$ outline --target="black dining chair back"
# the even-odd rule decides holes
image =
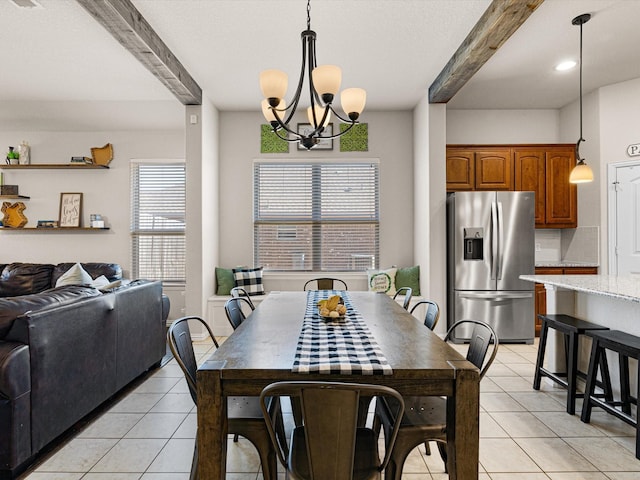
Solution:
[[[335,278],[323,277],[321,278],[315,278],[307,281],[304,285],[303,289],[304,291],[311,290],[348,290],[347,284],[343,280]],[[315,288],[311,288],[315,285]]]
[[[405,414],[401,420],[401,424],[385,476],[385,480],[400,480],[404,463],[410,452],[424,442],[427,454],[431,454],[427,442],[435,440],[446,470],[447,458],[446,446],[447,438],[447,409],[445,397],[404,397],[405,405]],[[444,339],[449,340],[456,329],[461,325],[470,323],[475,324],[470,337],[466,358],[480,370],[481,380],[495,359],[498,350],[499,340],[493,328],[487,323],[466,318],[451,325]],[[378,431],[381,425],[386,434],[399,417],[393,405],[383,399],[377,402],[374,429]],[[494,345],[491,354],[487,360],[489,346]]]
[[[394,300],[398,297],[402,295],[404,295],[403,301],[402,305],[405,310],[408,310],[412,296],[412,288],[408,287],[402,287],[398,289],[397,289],[395,294],[393,298]]]
[[[241,287],[235,287],[230,290],[231,297],[236,298],[241,297],[246,299],[251,309],[251,310],[255,310],[255,306],[249,295],[245,289]]]
[[[261,404],[268,428],[279,459],[286,470],[287,478],[303,480],[319,479],[326,480],[336,480],[380,478],[381,472],[387,464],[399,426],[394,424],[385,438],[385,454],[381,462],[379,455],[377,435],[371,428],[358,426],[358,409],[360,396],[392,398],[399,406],[401,412],[405,409],[402,398],[398,392],[388,387],[374,385],[336,382],[277,382],[264,388],[261,395]],[[270,424],[266,398],[286,396],[296,399],[301,407],[303,419],[302,424],[294,427],[290,436],[289,455],[281,449],[275,430]]]
[[[424,325],[431,330],[433,330],[437,324],[440,316],[440,311],[439,307],[436,302],[428,300],[423,300],[416,303],[409,312],[413,314],[415,310],[424,304],[426,311],[425,309]]]
[[[227,397],[228,413],[228,433],[245,437],[254,445],[260,457],[264,478],[271,480],[277,480],[277,463],[276,454],[271,445],[271,439],[265,423],[258,397]],[[218,344],[210,327],[202,318],[195,316],[189,316],[174,320],[167,332],[167,342],[174,357],[184,374],[192,398],[197,407],[197,363],[189,327],[190,321],[201,325],[210,336],[217,349]],[[276,437],[280,443],[284,437],[284,429],[279,399],[274,399],[268,402],[267,410],[276,431]],[[190,480],[197,480],[198,452],[198,438],[197,431],[191,469]]]
[[[248,315],[243,308],[248,308],[249,312],[253,310],[251,302],[244,297],[235,297],[226,301],[224,307],[227,318],[234,330],[238,328]]]

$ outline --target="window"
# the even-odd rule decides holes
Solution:
[[[359,271],[377,267],[379,256],[379,161],[354,162],[349,160],[336,162],[275,162],[258,160],[254,165],[254,262],[268,270],[293,271]]]
[[[133,278],[142,278],[163,281],[165,285],[174,284],[184,284],[186,280],[186,244],[185,229],[186,207],[186,171],[184,162],[132,161],[131,168],[131,204],[132,272]]]

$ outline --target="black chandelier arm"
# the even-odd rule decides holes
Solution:
[[[580,150],[579,152],[580,144],[580,143],[586,141],[581,135],[576,144],[575,150],[576,154],[576,158],[578,162],[584,162],[584,160],[580,155]]]

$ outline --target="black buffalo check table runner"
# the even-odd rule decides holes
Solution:
[[[329,290],[307,291],[307,304],[301,332],[298,342],[292,371],[296,373],[386,375],[392,374],[391,368],[359,312],[354,307],[347,291]],[[344,319],[326,320],[319,315],[317,304],[319,300],[328,298],[334,295],[340,295],[348,309]]]

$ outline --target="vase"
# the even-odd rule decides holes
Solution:
[[[19,160],[19,164],[23,165],[27,165],[30,164],[30,148],[29,144],[25,141],[24,141],[18,146]]]

